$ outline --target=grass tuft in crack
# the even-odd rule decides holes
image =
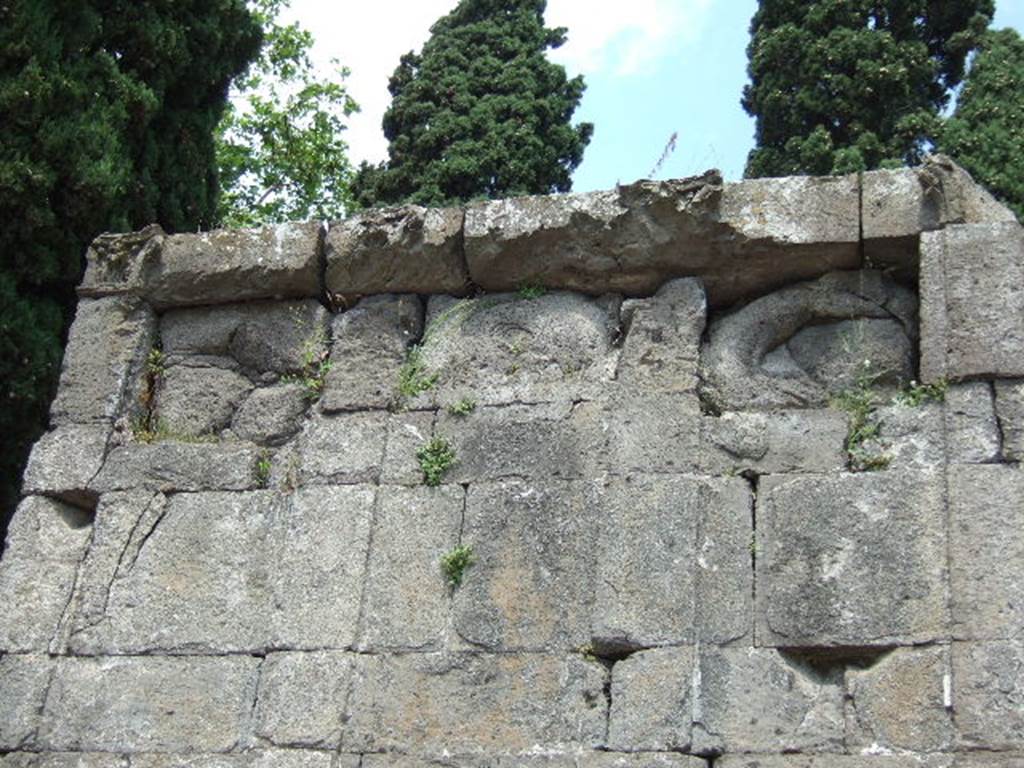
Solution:
[[[451,588],[455,588],[461,585],[466,571],[470,567],[476,562],[472,547],[465,545],[458,545],[450,551],[442,556],[440,563],[442,572]]]
[[[439,436],[433,438],[427,443],[418,449],[417,456],[424,478],[425,484],[432,487],[440,485],[443,476],[455,461],[455,452],[445,438]]]
[[[872,372],[870,360],[865,360],[859,373],[854,387],[839,394],[832,401],[833,406],[847,413],[849,420],[848,432],[844,443],[849,459],[849,466],[852,471],[873,471],[887,468],[891,460],[887,455],[870,453],[865,447],[866,442],[878,437],[881,425],[875,417],[875,411],[879,404],[879,399],[874,387],[879,375]]]

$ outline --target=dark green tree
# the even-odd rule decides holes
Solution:
[[[748,50],[750,84],[744,90],[742,105],[756,120],[755,148],[747,159],[747,177],[840,173],[915,163],[939,131],[941,110],[948,104],[952,89],[962,80],[968,55],[978,45],[994,11],[994,0],[762,0],[751,24],[751,40]]]
[[[585,87],[581,76],[568,80],[564,68],[547,60],[546,52],[565,43],[566,29],[544,27],[545,0],[462,0],[453,11],[435,23],[421,53],[407,53],[389,81],[392,101],[382,124],[389,143],[389,161],[378,166],[362,165],[353,184],[358,202],[367,206],[405,202],[433,205],[474,199],[570,190],[572,172],[579,164],[594,129],[590,123],[571,124]]]
[[[149,4],[132,0],[0,0],[0,222],[0,378],[0,532],[16,498],[28,447],[44,427],[59,368],[63,340],[74,311],[74,288],[82,273],[84,248],[98,233],[138,228],[155,220],[170,231],[193,229],[213,222],[218,187],[212,137],[231,81],[258,52],[262,32],[241,0],[179,0]]]
[[[988,32],[972,63],[954,113],[944,126],[939,144],[940,148],[959,162],[981,183],[1012,208],[1020,220],[1024,221],[1024,40],[1012,29]]]

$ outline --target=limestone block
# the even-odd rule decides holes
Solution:
[[[351,675],[352,655],[334,650],[303,653],[274,653],[267,656],[260,672],[255,714],[257,735],[276,746],[315,748],[336,748],[341,731]]]
[[[348,484],[375,482],[379,479],[385,451],[389,417],[386,412],[363,412],[316,417],[308,421],[298,438],[299,476],[303,485]]]
[[[607,744],[610,749],[629,752],[644,751],[689,751],[692,746],[695,682],[699,670],[695,648],[690,646],[640,651],[617,663],[613,666],[610,692],[611,698]]]
[[[126,758],[121,755],[110,753],[56,752],[36,753],[32,752],[14,752],[0,757],[0,765],[4,768],[125,768]]]
[[[320,294],[318,247],[321,225],[317,222],[279,224],[258,229],[227,230],[167,236],[145,271],[145,296],[155,308],[164,309],[172,307],[223,304],[257,299],[314,298]]]
[[[171,434],[185,437],[215,435],[230,425],[237,409],[253,389],[253,383],[241,374],[215,367],[195,367],[184,365],[174,365],[167,368],[158,384],[154,415],[156,425]]]
[[[1024,643],[1018,638],[1009,641],[953,643],[952,654],[955,718],[959,742],[963,747],[990,750],[1013,750],[1024,751],[1024,708],[1021,703],[1024,698]]]
[[[381,476],[381,483],[387,485],[420,485],[423,481],[423,473],[416,454],[419,448],[429,442],[432,436],[435,417],[434,411],[422,411],[414,412],[402,411],[391,415],[388,420],[386,446]]]
[[[77,290],[79,296],[92,298],[123,294],[139,294],[143,289],[147,269],[156,261],[166,235],[159,225],[154,224],[132,233],[117,234],[107,233],[99,235],[90,245],[86,253],[86,271],[82,282]]]
[[[921,233],[938,229],[951,224],[1015,221],[1013,213],[999,203],[982,187],[974,183],[969,174],[945,157],[940,155],[927,158],[923,167],[874,171],[862,174],[862,204],[864,248],[867,262],[875,266],[916,267],[918,238]]]
[[[398,394],[399,373],[406,360],[409,348],[422,336],[424,310],[421,299],[410,295],[383,295],[364,298],[357,305],[334,318],[332,328],[331,368],[326,378],[321,407],[326,412],[388,408],[395,401]]]
[[[305,415],[310,403],[306,389],[300,383],[292,382],[256,389],[248,396],[235,413],[230,429],[238,438],[264,445],[277,446],[287,441],[301,429]]]
[[[802,751],[807,752],[840,752],[843,747],[843,693],[841,679],[822,676],[772,649],[730,648],[702,648],[699,656],[700,672],[694,683],[694,716],[693,751],[699,754],[713,753]]]
[[[997,381],[995,385],[998,420],[1003,438],[1002,452],[1005,459],[1018,462],[1024,460],[1024,378],[1019,380]]]
[[[42,436],[32,449],[23,479],[22,492],[26,494],[40,494],[54,497],[75,505],[91,508],[95,506],[96,494],[93,488],[93,482],[104,463],[110,431],[106,426],[69,424],[58,427]]]
[[[912,358],[916,304],[913,294],[877,271],[831,273],[813,282],[799,284],[774,292],[712,322],[708,342],[702,351],[703,393],[721,410],[773,410],[827,405],[831,395],[848,388],[864,369],[864,360],[871,360],[871,369],[881,383],[907,381],[913,378]]]
[[[439,650],[444,637],[449,613],[448,586],[440,568],[440,558],[459,543],[465,492],[458,485],[439,488],[385,487],[378,504],[367,576],[362,626],[358,647],[362,650]]]
[[[257,485],[255,468],[261,452],[252,444],[240,442],[192,443],[168,440],[149,444],[131,443],[112,450],[101,470],[89,486],[98,493],[122,490],[148,490],[166,493],[217,490],[241,491],[254,489]]]
[[[987,381],[950,385],[945,397],[946,423],[949,461],[956,463],[987,463],[999,461],[1000,456],[1000,438],[994,403],[993,390]]]
[[[72,593],[79,564],[85,554],[91,534],[91,515],[79,509],[40,497],[30,496],[21,503],[11,521],[8,531],[5,554],[0,565],[0,653],[42,653],[49,649]]]
[[[761,478],[756,519],[758,645],[800,648],[864,647],[927,642],[947,635],[945,507],[941,474],[932,472],[892,471],[872,473]]]
[[[525,752],[556,752],[600,746],[604,739],[606,706],[603,691],[606,675],[602,665],[573,657],[542,654],[412,654],[388,656],[359,655],[354,670],[354,681],[340,747],[348,752],[396,751],[428,757],[486,753],[521,754]]]
[[[428,306],[426,331],[418,353],[419,379],[427,381],[437,377],[430,389],[407,402],[412,406],[450,405],[468,397],[479,404],[531,403],[578,399],[599,393],[614,372],[613,333],[618,324],[618,300],[591,299],[574,293],[554,292],[532,299],[506,294],[457,301],[449,297],[433,296]]]
[[[696,275],[704,279],[711,306],[723,306],[796,280],[814,277],[832,269],[850,269],[859,265],[859,193],[857,177],[751,180],[724,185],[717,171],[702,176],[665,182],[642,181],[606,192],[518,198],[469,205],[465,225],[465,250],[473,283],[492,291],[513,290],[526,283],[598,294],[615,291],[629,295],[650,295],[671,278]]]
[[[624,302],[621,310],[624,339],[616,378],[623,386],[650,391],[677,393],[696,391],[700,342],[706,319],[706,300],[702,283],[693,279],[679,279],[665,284],[650,299],[631,299]]]
[[[227,751],[239,744],[252,705],[258,659],[247,656],[205,657],[60,658],[48,695],[38,745],[47,750],[74,750],[130,753],[145,752]]]
[[[993,466],[954,466],[949,469],[951,595],[954,637],[962,639],[981,640],[1007,640],[1024,635],[1024,475],[1014,467]]]
[[[1024,340],[1024,230],[1018,223],[997,224],[959,225],[922,235],[920,284],[921,298],[921,378],[926,382],[982,376],[1024,376],[1024,360],[1020,353]]]
[[[79,300],[64,355],[59,389],[50,410],[51,425],[58,426],[71,423],[86,424],[108,424],[125,415],[131,415],[136,403],[147,357],[155,341],[156,327],[155,316],[147,306],[133,299],[122,297]]]
[[[362,486],[303,489],[287,497],[270,491],[243,493],[216,492],[174,495],[152,514],[137,511],[143,499],[123,495],[101,504],[93,547],[85,564],[82,599],[70,645],[77,653],[196,653],[260,652],[268,648],[309,649],[345,649],[355,641],[375,491]]]
[[[359,768],[358,755],[339,755],[323,750],[301,749],[254,749],[243,752],[231,753],[168,754],[164,753],[135,754],[130,757],[133,768]],[[119,765],[112,768],[125,768]]]
[[[750,548],[752,537],[752,496],[750,486],[740,478],[705,479],[692,477],[648,475],[610,480],[601,493],[597,504],[602,521],[598,549],[596,589],[593,610],[592,644],[601,653],[614,653],[652,646],[691,643],[726,643],[752,634],[752,599],[753,577]]]
[[[859,749],[920,752],[924,753],[946,751],[952,747],[953,725],[951,714],[951,668],[948,645],[922,648],[898,648],[868,668],[848,667],[846,673],[848,704],[846,713],[848,746]]]
[[[716,761],[716,765],[722,768],[954,768],[958,768],[975,765],[967,755],[934,754],[916,754],[906,753],[897,755],[887,754],[865,754],[857,755],[835,754],[788,754],[784,755],[760,754],[736,754],[724,755]],[[1014,766],[1008,765],[1003,768],[1017,768]]]
[[[39,745],[36,736],[40,723],[40,716],[46,696],[53,667],[53,660],[46,656],[38,655],[7,655],[0,657],[0,751],[10,751],[35,748]]]
[[[416,293],[464,295],[470,285],[462,247],[463,210],[458,208],[427,208],[408,204],[401,207],[369,210],[330,224],[326,239],[326,283],[328,291],[339,294]]]
[[[700,459],[703,471],[713,474],[737,474],[748,470],[760,474],[817,473],[842,471],[846,466],[848,457],[843,445],[849,430],[846,415],[829,409],[803,409],[762,413],[728,411],[716,417],[701,418],[702,433]]]
[[[472,546],[476,559],[454,597],[453,615],[454,629],[463,640],[479,648],[504,651],[573,650],[588,643],[600,514],[594,503],[593,490],[588,484],[547,481],[511,481],[471,484],[467,494],[462,544]]]

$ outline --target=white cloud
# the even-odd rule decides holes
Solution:
[[[361,113],[351,118],[347,137],[353,161],[386,159],[387,143],[379,125],[391,98],[386,85],[402,54],[419,49],[429,36],[430,25],[457,5],[457,0],[378,0],[356,3],[327,2],[323,0],[293,0],[288,19],[296,19],[315,35],[314,59],[323,68],[335,57],[351,69],[348,90],[361,107]],[[656,61],[696,38],[705,23],[712,0],[631,0],[627,3],[586,0],[550,0],[545,18],[548,26],[566,26],[569,30],[568,43],[550,55],[572,73],[590,74],[602,71],[621,76],[641,74]]]

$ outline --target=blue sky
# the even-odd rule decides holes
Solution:
[[[575,117],[595,123],[595,135],[574,178],[574,191],[589,191],[648,177],[673,132],[678,134],[677,146],[658,172],[657,178],[683,177],[717,166],[728,179],[739,179],[753,140],[753,122],[738,104],[746,76],[746,46],[749,39],[749,23],[757,5],[757,0],[631,0],[627,3],[586,0],[548,0],[548,26],[566,26],[570,32],[567,44],[550,55],[571,73],[584,75],[588,89]],[[363,109],[350,125],[348,138],[352,159],[377,161],[386,157],[386,142],[380,130],[381,117],[388,104],[387,80],[403,52],[421,47],[433,22],[456,5],[456,0],[376,0],[372,3],[347,4],[310,0],[293,0],[291,15],[312,31],[317,39],[315,58],[322,67],[335,57],[352,70],[348,87]],[[999,0],[995,26],[1024,30],[1024,0]]]

